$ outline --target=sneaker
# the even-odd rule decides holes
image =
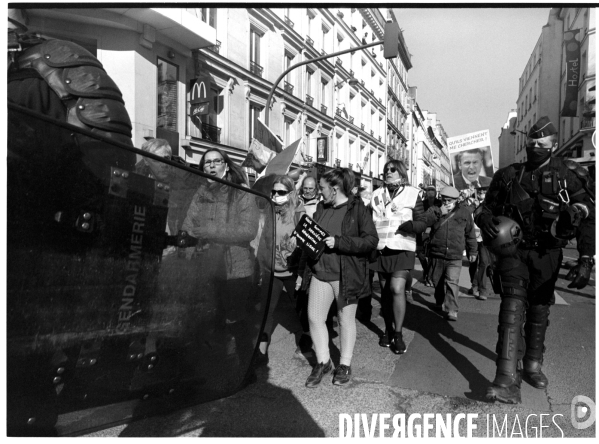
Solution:
[[[403,340],[403,337],[402,332],[394,332],[394,334],[393,338],[391,342],[391,351],[396,354],[402,354],[406,352],[407,348]]]
[[[457,311],[449,311],[446,315],[446,319],[450,321],[457,321],[458,313]]]
[[[487,298],[487,296],[482,294],[476,294],[475,297],[476,299],[481,300],[486,300]]]
[[[390,343],[391,344],[389,336],[387,332],[385,330],[385,332],[381,337],[379,341],[379,345],[382,347],[390,347]]]
[[[333,384],[340,386],[345,385],[349,383],[351,378],[351,367],[341,364],[334,370]]]
[[[468,292],[469,295],[479,296],[479,291],[477,287],[472,287]]]
[[[307,379],[305,383],[306,387],[313,388],[317,387],[320,383],[323,377],[333,371],[334,368],[331,360],[329,360],[326,364],[322,363],[315,365],[310,375]]]

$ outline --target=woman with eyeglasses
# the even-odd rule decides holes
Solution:
[[[411,271],[414,267],[416,247],[416,235],[425,231],[427,225],[432,224],[435,220],[428,220],[420,197],[418,188],[410,186],[407,179],[407,170],[402,161],[391,159],[383,167],[384,185],[373,192],[371,200],[374,221],[379,239],[377,261],[369,266],[385,280],[382,290],[382,312],[385,322],[385,332],[378,344],[383,347],[389,347],[396,354],[406,353],[407,348],[403,340],[402,328],[406,311],[406,289],[411,288]]]
[[[298,279],[304,289],[309,285],[308,319],[317,362],[305,384],[309,388],[317,387],[325,375],[333,371],[333,364],[330,358],[328,330],[326,326],[327,315],[334,299],[337,305],[340,334],[340,365],[334,370],[333,385],[347,385],[351,378],[351,363],[356,337],[356,313],[358,300],[371,294],[368,264],[370,254],[376,247],[378,239],[371,215],[361,199],[351,193],[355,181],[353,172],[346,168],[337,168],[327,172],[320,178],[319,188],[324,200],[318,204],[313,219],[330,235],[324,239],[327,248],[317,260],[310,259],[303,253],[300,265],[300,276],[304,277]]]
[[[235,339],[235,347],[229,347],[251,354],[253,347],[245,320],[250,289],[254,287],[255,257],[250,242],[255,239],[258,230],[259,214],[253,195],[230,185],[210,178],[201,179],[199,188],[193,197],[182,226],[183,230],[199,240],[193,249],[192,258],[196,258],[201,266],[200,272],[205,278],[204,286],[213,286],[217,301],[217,322],[216,329],[223,330]],[[221,150],[214,148],[207,151],[200,160],[200,169],[211,177],[221,179],[247,187],[247,178],[244,172]]]
[[[296,240],[292,234],[301,217],[305,214],[305,210],[298,196],[293,179],[286,175],[276,175],[272,181],[272,186],[270,193],[275,209],[275,239],[274,246],[275,252],[274,275],[269,309],[263,334],[260,340],[259,351],[255,361],[257,365],[264,365],[269,362],[268,351],[270,336],[274,328],[273,314],[278,304],[283,288],[290,299],[294,299],[297,269],[299,262],[299,256],[294,253],[296,249]],[[307,318],[302,325],[305,334],[308,334]],[[269,218],[263,230],[269,231]]]

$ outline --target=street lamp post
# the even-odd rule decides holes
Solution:
[[[270,104],[275,90],[277,86],[280,82],[289,72],[298,67],[311,63],[326,59],[351,52],[365,49],[382,44],[384,44],[384,41],[378,41],[372,43],[329,54],[318,57],[311,59],[306,60],[293,65],[283,72],[277,79],[274,83],[270,90],[266,103],[265,114],[265,125],[268,126],[269,124],[269,118]]]

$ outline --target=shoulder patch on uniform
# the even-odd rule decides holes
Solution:
[[[572,160],[566,159],[565,161],[564,159],[564,164],[571,170],[581,177],[585,177],[588,176],[588,170],[581,165],[577,162]]]

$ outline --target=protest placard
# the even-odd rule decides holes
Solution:
[[[328,232],[321,227],[312,219],[308,215],[304,214],[301,218],[292,234],[297,240],[297,245],[313,259],[318,259],[324,250],[326,246],[323,240],[329,236]]]
[[[459,190],[470,189],[481,187],[488,187],[492,179],[494,171],[489,130],[484,130],[476,132],[449,138],[447,140],[449,155],[452,162],[453,183],[455,188]]]

